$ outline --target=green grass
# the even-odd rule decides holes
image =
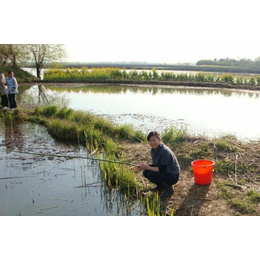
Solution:
[[[216,148],[220,151],[231,151],[231,146],[224,140],[218,140],[216,143]]]
[[[71,122],[74,122],[85,128],[89,127],[94,127],[94,129],[99,131],[103,134],[114,138],[121,139],[119,138],[125,139],[129,139],[135,141],[139,140],[140,141],[145,141],[146,137],[145,134],[140,131],[135,131],[132,125],[117,125],[110,121],[102,117],[99,117],[91,113],[86,112],[76,111],[66,108],[59,108],[56,106],[47,106],[43,108],[37,107],[36,106],[34,114],[37,116],[44,116],[53,118],[57,118],[67,120]]]
[[[249,190],[247,193],[248,200],[253,204],[257,204],[256,205],[260,203],[260,193],[253,190]]]
[[[162,135],[163,142],[169,146],[175,153],[181,166],[181,170],[191,170],[191,162],[198,159],[207,159],[215,161],[215,167],[214,165],[215,174],[219,174],[225,176],[229,174],[234,174],[235,172],[241,176],[245,175],[247,173],[253,174],[258,172],[258,166],[250,161],[254,156],[254,154],[250,154],[248,148],[250,148],[251,144],[244,144],[235,137],[231,135],[228,135],[215,138],[197,137],[188,133],[186,129],[171,128],[165,130]],[[236,163],[236,157],[242,153],[243,155],[243,160],[241,160],[241,156],[239,156]]]
[[[154,193],[156,194],[152,194],[151,196],[147,196],[146,199],[145,203],[148,216],[159,216],[161,215],[160,208],[160,199],[158,193]]]
[[[97,150],[97,154],[105,156],[105,159],[116,161],[125,160],[122,157],[121,147],[118,143],[119,139],[134,140],[137,136],[143,140],[146,137],[141,133],[134,130],[132,126],[128,125],[115,125],[111,122],[101,117],[95,116],[94,114],[81,112],[66,108],[67,107],[60,108],[56,106],[48,106],[44,107],[36,107],[32,115],[27,117],[29,121],[43,124],[54,138],[61,140],[79,143],[82,144],[88,148],[90,152]],[[128,166],[102,162],[100,167],[104,174],[106,183],[112,187],[116,187],[121,192],[130,196],[138,196],[143,186],[136,178],[136,175],[130,170]]]
[[[118,154],[119,150],[111,139],[117,139],[115,140],[123,139],[135,141],[145,141],[145,135],[139,131],[135,131],[131,125],[117,125],[110,121],[90,113],[87,113],[66,108],[59,108],[56,106],[47,106],[43,108],[35,107],[34,116],[30,119],[42,121],[44,116],[48,122],[48,124],[45,123],[50,133],[57,138],[68,140],[77,140],[81,143],[85,143],[87,147],[91,150],[99,149],[106,153],[113,153]]]
[[[1,71],[2,69],[6,78],[8,76],[8,71],[12,71],[14,72],[14,76],[19,84],[19,82],[29,82],[33,80],[34,80],[38,79],[29,73],[23,70],[18,67],[6,66],[1,66]]]
[[[16,121],[21,121],[25,119],[26,117],[25,113],[20,109],[15,109],[17,110],[11,111],[9,110],[5,111],[1,109],[0,110],[0,119],[4,119],[2,120],[6,123],[12,123]]]
[[[36,108],[35,110],[35,114],[41,114],[43,116],[49,117],[53,117],[57,114],[58,110],[58,107],[56,106],[46,106],[48,107],[44,107],[40,112],[39,108]]]
[[[238,214],[247,215],[253,215],[256,213],[256,209],[258,206],[260,202],[260,193],[256,191],[251,189],[245,192],[240,191],[242,190],[237,190],[227,185],[230,184],[226,181],[218,183],[217,187],[220,189],[221,193],[221,197],[225,198],[228,202],[228,205],[235,210]]]
[[[189,136],[187,130],[188,129],[183,128],[177,129],[179,128],[167,128],[163,131],[162,135],[162,139],[164,143],[172,144],[173,145],[179,143],[185,142],[188,138]]]
[[[160,197],[158,193],[148,192],[148,195],[146,192],[146,195],[140,198],[142,205],[144,205],[148,216],[174,216],[175,211],[175,207],[174,207],[171,209],[167,207],[166,207],[165,203],[161,203]]]
[[[152,69],[150,72],[144,71],[131,70],[127,73],[125,69],[113,68],[93,68],[90,70],[85,67],[80,68],[56,69],[51,69],[45,72],[44,80],[51,81],[80,81],[85,80],[91,82],[97,82],[111,80],[122,80],[126,81],[130,80],[139,81],[162,81],[193,82],[221,83],[234,85],[248,85],[253,87],[260,85],[260,80],[259,76],[250,76],[238,75],[227,73],[223,74],[209,73],[181,73],[176,74],[173,72],[163,72],[159,74],[156,69]]]
[[[237,198],[233,198],[229,201],[229,205],[237,211],[242,214],[249,215],[254,215],[256,207],[259,205],[260,201],[260,193],[253,190],[249,190],[244,197],[244,195],[243,195]]]
[[[118,190],[124,194],[126,194],[128,197],[133,196],[139,197],[140,193],[143,189],[143,185],[137,180],[135,173],[134,173],[127,167],[123,165],[117,164],[113,164],[105,162],[100,163],[100,168],[103,172],[105,181],[108,186],[114,187]],[[118,159],[115,156],[111,155],[110,156],[106,156],[106,159],[111,160],[113,161]]]
[[[51,135],[57,139],[59,139],[67,141],[79,141],[80,128],[79,127],[75,122],[66,121],[58,119],[54,119],[46,121],[45,126],[47,127],[48,131]]]

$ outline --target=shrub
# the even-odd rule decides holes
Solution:
[[[186,141],[188,137],[188,134],[186,129],[182,128],[179,129],[175,127],[171,128],[167,128],[163,131],[162,135],[162,139],[164,143],[171,143],[169,144],[180,143]]]

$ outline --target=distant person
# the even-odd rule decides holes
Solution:
[[[6,83],[7,87],[8,97],[10,105],[11,110],[13,110],[17,108],[16,99],[16,95],[18,92],[18,85],[16,79],[14,77],[14,73],[13,71],[9,71],[8,73],[8,77],[6,79]]]
[[[0,89],[2,104],[3,109],[7,109],[8,107],[8,101],[7,92],[7,88],[5,84],[6,83],[4,73],[3,71],[0,71]]]
[[[153,131],[148,134],[147,139],[151,147],[151,154],[153,165],[142,164],[138,164],[136,167],[140,170],[144,170],[143,175],[151,182],[157,185],[150,190],[154,191],[163,191],[160,196],[160,198],[166,198],[172,195],[174,191],[172,186],[178,182],[180,170],[179,164],[174,154],[170,148],[163,144],[160,135],[157,131]]]

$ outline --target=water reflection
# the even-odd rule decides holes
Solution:
[[[239,97],[260,98],[258,91],[235,90],[221,89],[209,88],[205,88],[179,87],[171,88],[163,86],[152,86],[148,87],[142,86],[143,87],[133,86],[122,86],[100,85],[89,85],[85,86],[81,84],[77,84],[81,86],[73,86],[69,87],[61,85],[59,86],[44,85],[40,84],[41,85],[34,85],[30,87],[25,87],[21,86],[18,91],[22,90],[21,96],[27,96],[27,99],[23,99],[23,101],[34,99],[37,97],[37,104],[43,104],[41,105],[49,104],[54,101],[52,99],[56,100],[60,103],[65,104],[69,101],[69,96],[67,99],[65,93],[91,93],[116,94],[139,93],[148,93],[153,95],[162,94],[169,94],[202,95],[221,95],[226,97],[230,97],[235,96]]]
[[[7,154],[11,152],[16,148],[18,148],[18,151],[22,152],[24,145],[25,140],[24,139],[24,135],[23,130],[20,124],[6,123],[5,124],[5,140],[6,152]]]
[[[50,104],[50,103],[46,94],[46,90],[44,86],[40,85],[38,85],[39,94],[38,95],[38,102],[39,106],[41,104]]]
[[[35,86],[27,87],[22,87],[24,86],[19,87],[19,91],[22,90],[22,93],[19,92],[19,97],[18,101],[25,104],[34,105],[38,105],[42,106],[49,105],[55,105],[63,107],[64,106],[68,106],[70,102],[65,93],[63,92],[55,92],[48,89],[46,89],[46,87],[42,85],[33,85]]]
[[[260,122],[255,119],[254,112],[260,110],[260,99],[259,92],[255,91],[233,91],[225,89],[203,89],[182,87],[170,88],[165,87],[159,88],[155,86],[148,86],[136,87],[138,86],[98,85],[84,86],[84,84],[60,84],[62,87],[50,85],[41,86],[44,90],[47,100],[43,98],[38,86],[33,86],[25,91],[21,96],[24,102],[28,102],[46,104],[48,100],[50,104],[55,105],[67,106],[76,110],[89,111],[113,120],[115,123],[124,124],[133,124],[136,128],[145,132],[156,129],[162,131],[167,127],[185,127],[190,132],[195,134],[204,135],[211,137],[221,135],[232,134],[242,139],[247,138],[254,140],[260,139]]]
[[[259,92],[255,91],[235,90],[222,89],[210,88],[206,88],[180,87],[174,87],[176,88],[161,86],[150,86],[148,87],[144,86],[140,87],[136,86],[123,86],[99,85],[89,85],[85,86],[81,84],[77,84],[81,86],[74,86],[66,87],[61,84],[61,87],[57,86],[45,85],[48,89],[59,92],[78,93],[95,93],[114,94],[112,93],[121,94],[126,94],[127,92],[132,93],[148,93],[153,95],[160,94],[182,94],[191,95],[189,94],[198,95],[222,95],[226,97],[237,96],[247,96],[251,98],[259,98]]]
[[[138,208],[137,202],[126,202],[125,198],[118,191],[109,189],[104,185],[103,177],[98,164],[94,163],[90,160],[58,158],[19,153],[24,151],[38,153],[42,153],[65,154],[75,156],[87,156],[87,150],[79,145],[66,144],[56,141],[49,135],[44,127],[37,125],[28,124],[14,125],[5,125],[0,122],[0,215],[24,215],[28,216],[47,215],[99,215],[141,215],[140,211],[136,211],[132,210],[133,205]]]

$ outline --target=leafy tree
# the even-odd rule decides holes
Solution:
[[[31,55],[31,59],[35,62],[36,71],[37,73],[37,77],[40,78],[41,71],[48,62],[56,62],[60,61],[67,56],[65,50],[64,45],[60,44],[29,44],[27,45],[27,49]]]
[[[29,59],[29,54],[25,44],[1,44],[0,47],[0,64],[4,65],[6,64],[8,60],[12,62],[13,66],[16,67],[18,62],[22,62]]]
[[[5,51],[4,46],[2,43],[0,46],[0,65],[3,66],[1,65],[6,65],[7,64],[7,60],[8,60],[5,54],[4,53],[4,49]]]
[[[196,63],[196,65],[211,65],[226,66],[230,66],[247,68],[251,68],[255,67],[256,68],[260,66],[260,56],[253,61],[250,59],[245,58],[238,60],[226,58],[227,59],[222,59],[216,60],[218,59],[210,60],[201,60]]]

